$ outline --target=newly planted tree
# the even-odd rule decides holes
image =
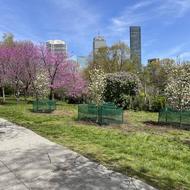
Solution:
[[[104,99],[104,92],[106,84],[105,75],[105,73],[100,69],[95,69],[90,72],[90,83],[88,88],[89,92],[90,100],[98,106],[102,104]]]
[[[43,99],[47,97],[48,97],[49,93],[49,77],[47,72],[43,67],[39,66],[38,67],[35,78],[32,83],[32,88],[34,95],[35,93],[36,100]]]
[[[167,98],[167,102],[169,106],[175,109],[181,110],[185,110],[185,109],[189,110],[190,108],[190,65],[189,63],[186,63],[182,64],[176,64],[170,69],[169,78],[167,84],[166,90],[165,91]]]

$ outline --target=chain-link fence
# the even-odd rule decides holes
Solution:
[[[123,109],[119,108],[114,104],[112,103],[106,103],[100,106],[96,106],[95,104],[82,104],[78,105],[78,120],[83,120],[92,121],[97,123],[101,125],[112,124],[122,124],[123,122]]]
[[[51,112],[55,110],[56,108],[56,101],[52,100],[36,100],[38,101],[34,101],[33,104],[33,112]]]
[[[185,126],[190,127],[190,111],[181,111],[175,110],[168,108],[164,109],[162,109],[159,113],[159,120],[158,118],[159,123],[164,123],[173,125],[178,126]]]

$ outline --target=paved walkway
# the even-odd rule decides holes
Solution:
[[[2,119],[0,119],[0,190],[26,190],[30,189],[37,190],[106,190],[134,190],[138,189],[145,190],[152,190],[155,189],[138,180],[133,179],[107,169],[101,165],[97,164],[78,154],[66,148],[56,144],[44,138],[25,128],[13,124]]]

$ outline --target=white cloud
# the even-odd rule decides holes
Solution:
[[[190,9],[190,1],[188,0],[162,0],[160,4],[160,6],[158,6],[157,11],[160,16],[163,16],[170,15],[176,18],[179,18],[184,16]]]
[[[48,36],[52,36],[57,33],[60,34],[62,33],[66,41],[69,39],[69,42],[73,44],[68,44],[69,47],[74,47],[75,49],[79,49],[80,52],[81,50],[81,46],[84,52],[89,52],[89,48],[90,50],[92,46],[90,43],[89,38],[92,39],[93,33],[98,33],[100,26],[101,20],[100,22],[101,13],[97,12],[93,6],[86,1],[82,0],[74,0],[70,1],[66,0],[48,0],[56,10],[56,12],[54,16],[56,15],[59,19],[56,20],[56,23],[53,21],[56,25],[56,29],[59,28],[61,29],[58,31],[52,30],[52,29],[48,22],[46,25],[47,29],[48,32],[49,30]],[[72,51],[71,48],[70,51]]]
[[[52,0],[48,0],[53,4],[54,4],[57,9],[56,11],[58,11],[58,14],[59,16],[62,12],[62,16],[59,20],[60,23],[64,23],[65,28],[68,28],[68,30],[80,32],[85,32],[87,33],[89,31],[85,31],[86,28],[86,30],[90,27],[94,27],[97,26],[99,19],[99,15],[100,13],[95,12],[95,10],[89,5],[84,1],[80,0],[74,0],[70,1],[66,0],[58,0],[56,1]]]
[[[118,16],[111,19],[111,24],[110,28],[112,32],[125,32],[125,31],[129,29],[127,28],[131,25],[139,25],[146,21],[150,19],[146,13],[145,8],[149,7],[152,3],[152,1],[141,1],[129,7],[126,7],[121,14],[122,15],[118,15]]]
[[[168,24],[173,23],[177,18],[181,18],[183,16],[189,11],[190,11],[190,0],[156,0],[154,1],[141,1],[129,7],[125,7],[121,14],[111,19],[111,25],[110,27],[112,31],[118,32],[123,32],[127,30],[130,25],[142,25],[149,21],[151,21],[155,19],[159,19],[159,18],[163,20],[163,23]]]
[[[178,44],[172,48],[164,50],[165,51],[160,50],[159,52],[152,51],[151,53],[152,55],[148,54],[149,57],[153,55],[154,55],[156,55],[152,57],[158,57],[162,59],[165,58],[170,58],[175,59],[180,58],[181,60],[190,59],[190,53],[189,51],[185,51],[183,50],[189,47],[189,43],[180,43],[182,44]]]
[[[180,44],[176,45],[178,46],[172,48],[167,51],[167,55],[170,56],[179,56],[180,54],[183,50],[186,44],[184,43]]]
[[[186,51],[188,52],[182,52],[180,55],[181,58],[184,59],[190,59],[190,51]]]
[[[135,4],[131,7],[131,10],[135,10],[146,7],[152,4],[154,2],[150,0],[146,0],[148,1],[142,1]]]

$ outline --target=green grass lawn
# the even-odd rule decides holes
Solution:
[[[136,177],[160,189],[174,189],[178,190],[185,189],[190,189],[190,132],[188,131],[173,129],[144,123],[147,121],[157,121],[158,117],[157,113],[140,112],[126,111],[125,116],[126,124],[120,126],[100,127],[95,125],[77,121],[77,108],[76,106],[58,102],[57,110],[50,114],[34,113],[31,112],[32,105],[21,103],[17,105],[14,101],[10,101],[4,105],[0,105],[0,117],[8,119],[11,121],[26,127],[47,138],[55,142],[63,145],[82,154],[87,157],[100,163],[114,170],[119,171],[125,174]]]

